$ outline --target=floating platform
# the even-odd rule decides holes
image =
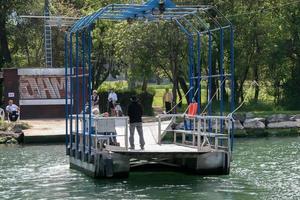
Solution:
[[[212,119],[195,117],[191,119],[194,123],[194,130],[188,130],[174,129],[174,124],[179,120],[186,120],[180,115],[159,116],[157,122],[143,123],[144,138],[146,143],[144,150],[138,149],[132,150],[128,149],[128,121],[127,117],[115,118],[110,117],[106,118],[94,118],[96,133],[90,136],[86,132],[85,136],[80,130],[76,137],[76,131],[69,139],[74,142],[68,147],[67,152],[70,156],[70,164],[71,168],[78,169],[95,178],[128,177],[130,171],[139,170],[176,170],[190,173],[215,175],[224,174],[228,174],[230,170],[230,151],[228,147],[229,135],[220,133],[216,134],[218,127],[210,127],[215,133],[204,131],[203,126],[207,126],[206,130],[213,121],[218,122],[227,120],[229,119],[217,118]],[[87,145],[90,137],[92,140],[91,152],[89,154],[89,147],[83,148],[83,137]],[[173,141],[163,142],[163,138],[167,135],[174,136]],[[139,138],[137,132],[135,134],[135,146],[139,147]],[[111,138],[117,139],[117,145],[112,145],[108,143]],[[82,131],[83,124],[78,125]],[[106,133],[114,133],[112,136]]]

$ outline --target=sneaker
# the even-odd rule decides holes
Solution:
[[[136,147],[130,147],[127,149],[132,150],[136,149],[134,148]]]
[[[143,145],[141,148],[141,150],[144,150],[145,149]]]

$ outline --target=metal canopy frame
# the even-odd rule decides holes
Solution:
[[[79,141],[75,141],[76,146],[73,146],[73,133],[78,137],[79,131],[79,117],[80,107],[85,107],[86,97],[91,97],[92,86],[91,81],[92,66],[91,61],[92,39],[92,33],[95,22],[99,20],[122,21],[132,22],[137,21],[143,21],[154,22],[162,20],[168,21],[176,23],[185,35],[188,43],[189,101],[198,103],[198,114],[202,114],[207,107],[207,115],[212,116],[212,101],[215,95],[212,92],[212,81],[219,81],[220,87],[219,97],[220,101],[220,116],[224,116],[224,101],[225,85],[229,80],[230,90],[230,111],[234,111],[235,104],[234,99],[234,31],[232,23],[215,7],[209,5],[191,6],[177,6],[170,0],[150,0],[143,4],[111,4],[99,10],[76,21],[65,35],[65,84],[71,86],[66,88],[65,94],[71,94],[66,96],[66,148],[79,150]],[[83,153],[91,154],[92,115],[91,98],[87,98],[88,102],[88,110],[83,109],[84,125],[82,132],[84,138],[88,133],[89,139],[89,145],[83,139]],[[213,44],[219,44],[219,73],[215,74],[212,67],[212,52]],[[200,105],[204,102],[201,98],[201,83],[206,81],[207,89],[207,103],[204,109]],[[224,55],[225,48],[224,41],[229,41],[230,45],[226,45],[227,48],[229,64],[225,68]],[[207,68],[208,73],[204,75],[201,74],[203,67]],[[233,132],[231,130],[231,150],[233,147]],[[220,130],[223,131],[224,122],[220,123]],[[202,62],[203,58],[207,60],[207,67]],[[79,103],[80,96],[83,96],[83,102]],[[210,121],[208,129],[212,129],[212,125]],[[86,85],[89,87],[86,91]],[[208,56],[205,58],[200,56]],[[87,79],[85,74],[87,71]],[[81,80],[82,84],[78,84]],[[233,122],[231,126],[233,130]],[[79,71],[84,74],[79,74]]]

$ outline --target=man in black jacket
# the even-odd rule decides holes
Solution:
[[[135,148],[134,143],[134,136],[135,128],[136,128],[139,135],[139,140],[141,149],[143,150],[144,148],[145,143],[143,135],[142,120],[143,109],[140,103],[138,103],[138,100],[136,96],[134,96],[130,99],[131,101],[131,102],[128,107],[128,112],[130,127],[130,135],[129,139],[130,145],[130,149],[134,149]]]

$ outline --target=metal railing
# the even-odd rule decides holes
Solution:
[[[168,133],[173,133],[173,144],[188,146],[196,148],[200,151],[206,148],[214,150],[222,150],[227,151],[231,154],[231,140],[232,124],[233,122],[232,117],[222,116],[204,116],[200,115],[192,116],[180,114],[163,114],[157,116],[158,122],[158,144],[161,144],[163,137]],[[166,129],[162,131],[161,124],[164,120],[171,120],[171,125]]]
[[[81,113],[77,116],[79,120],[77,122],[75,115],[72,118],[75,125],[74,128],[78,125],[79,129],[77,134],[75,130],[71,130],[72,135],[73,136],[69,135],[69,142],[73,138],[74,145],[71,146],[75,147],[78,145],[80,151],[85,152],[89,149],[94,153],[103,150],[107,146],[111,147],[115,145],[115,148],[121,148],[128,151],[128,117],[98,117],[92,116],[91,124],[89,124],[88,115],[84,117]]]

